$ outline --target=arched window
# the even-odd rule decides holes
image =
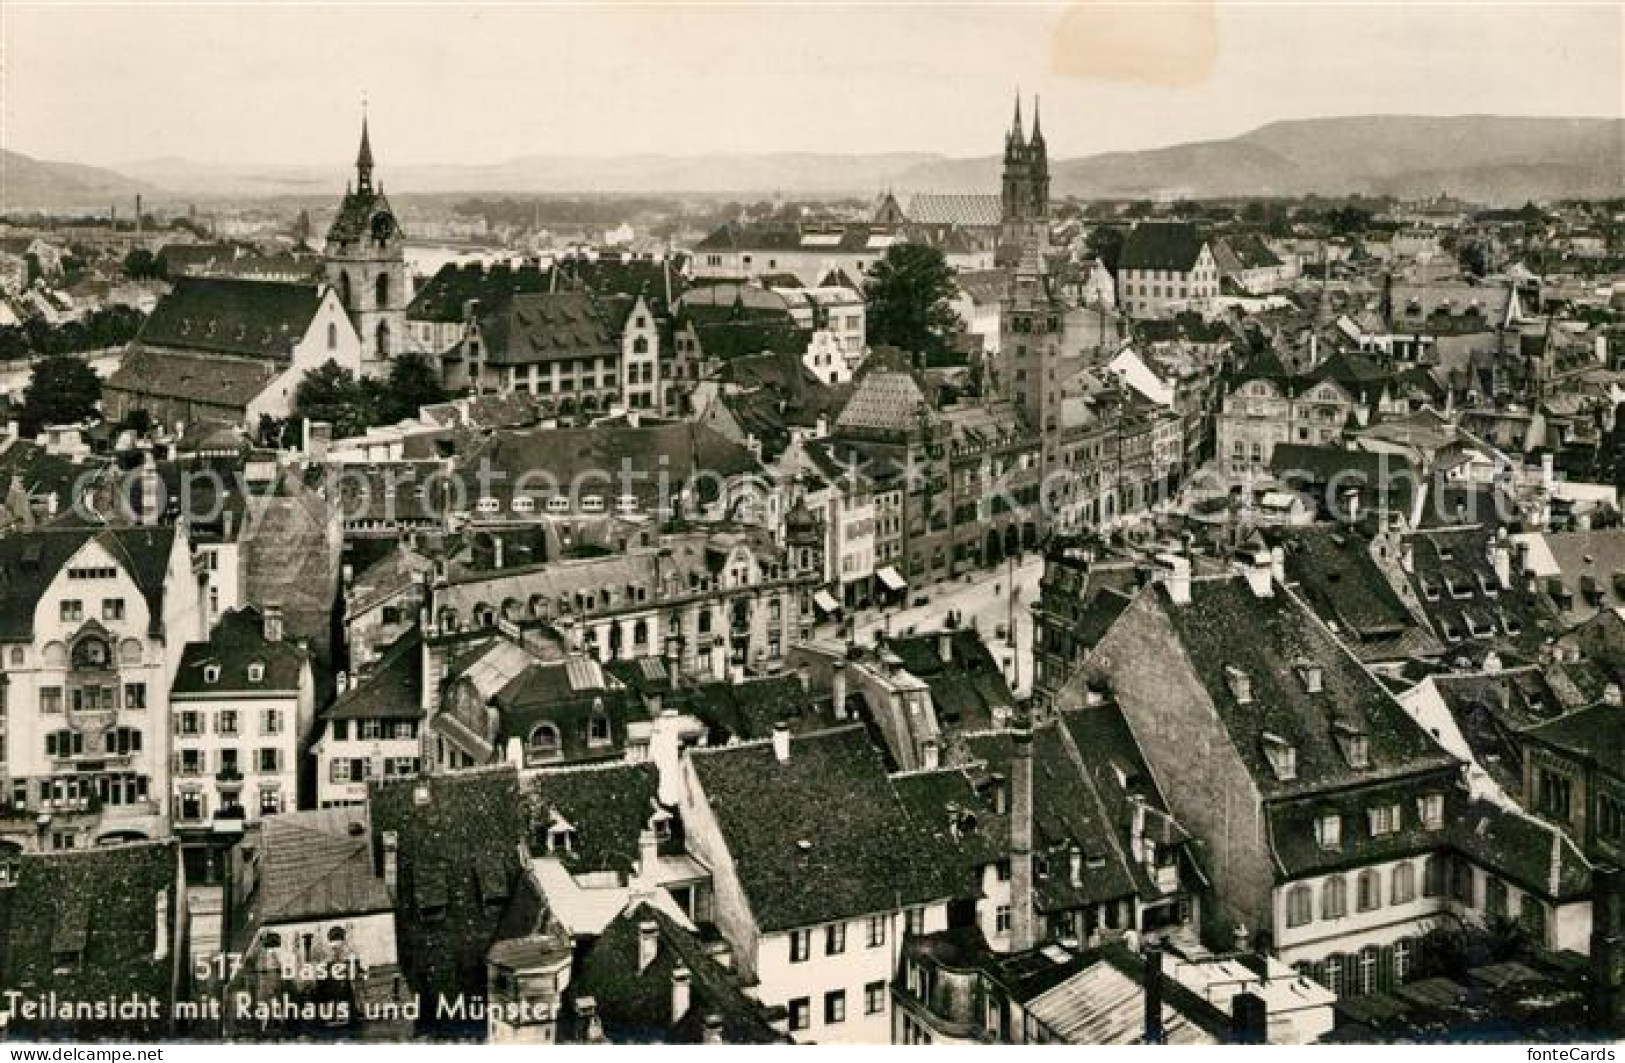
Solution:
[[[530,733],[528,744],[528,754],[533,759],[538,760],[556,757],[560,754],[560,733],[557,727],[550,723],[544,722],[536,726]]]
[[[1361,871],[1357,879],[1357,910],[1363,912],[1375,910],[1381,906],[1381,885],[1379,873],[1374,868]]]
[[[1390,902],[1396,905],[1408,903],[1414,900],[1416,893],[1414,864],[1406,861],[1395,866],[1391,874]]]
[[[330,321],[327,327],[327,347],[330,351],[336,349],[338,340],[338,333],[336,323]]]
[[[385,309],[389,307],[389,277],[387,273],[381,273],[377,278],[375,284],[375,306],[379,309]]]
[[[1346,880],[1341,876],[1334,876],[1326,880],[1322,887],[1322,918],[1327,920],[1345,917],[1347,911]]]
[[[353,292],[351,280],[347,271],[341,271],[340,276],[339,291],[342,304],[347,308],[352,308]]]
[[[1300,927],[1310,922],[1313,917],[1313,906],[1312,891],[1308,886],[1299,884],[1288,890],[1286,921],[1288,927]]]
[[[376,330],[376,353],[380,356],[387,356],[390,352],[390,334],[388,321],[379,321]]]

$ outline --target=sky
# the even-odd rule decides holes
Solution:
[[[965,157],[996,153],[1015,91],[1039,96],[1052,158],[1231,136],[1279,119],[1345,114],[1497,114],[1619,117],[1625,114],[1625,4],[1103,2],[1045,3],[353,3],[255,2],[102,4],[0,0],[0,145],[38,158],[108,165],[170,156],[217,164],[327,164],[352,158],[364,97],[380,164],[492,163],[529,155],[702,154],[739,151],[926,152]]]

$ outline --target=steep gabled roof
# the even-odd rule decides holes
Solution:
[[[1118,265],[1119,269],[1144,270],[1153,269],[1186,272],[1194,267],[1206,242],[1196,224],[1180,222],[1141,222],[1132,228],[1125,238]]]
[[[322,300],[323,289],[317,285],[229,278],[184,276],[177,279],[172,290],[156,306],[137,337],[140,345],[286,359],[294,346],[307,334]]]
[[[959,892],[945,853],[929,829],[913,820],[888,778],[880,754],[859,724],[791,737],[789,760],[778,762],[770,742],[692,751],[691,765],[718,825],[757,925],[764,932],[776,932],[945,900]]]
[[[366,915],[392,910],[392,901],[384,882],[375,872],[365,806],[301,811],[266,817],[262,823],[259,889],[247,919],[257,926]]]

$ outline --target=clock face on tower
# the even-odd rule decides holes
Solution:
[[[395,222],[393,216],[387,211],[380,211],[371,218],[371,231],[374,239],[380,241],[386,240],[395,232]]]

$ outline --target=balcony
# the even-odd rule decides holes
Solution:
[[[233,766],[220,769],[215,775],[217,787],[222,793],[240,792],[243,784],[243,775],[239,768]]]

